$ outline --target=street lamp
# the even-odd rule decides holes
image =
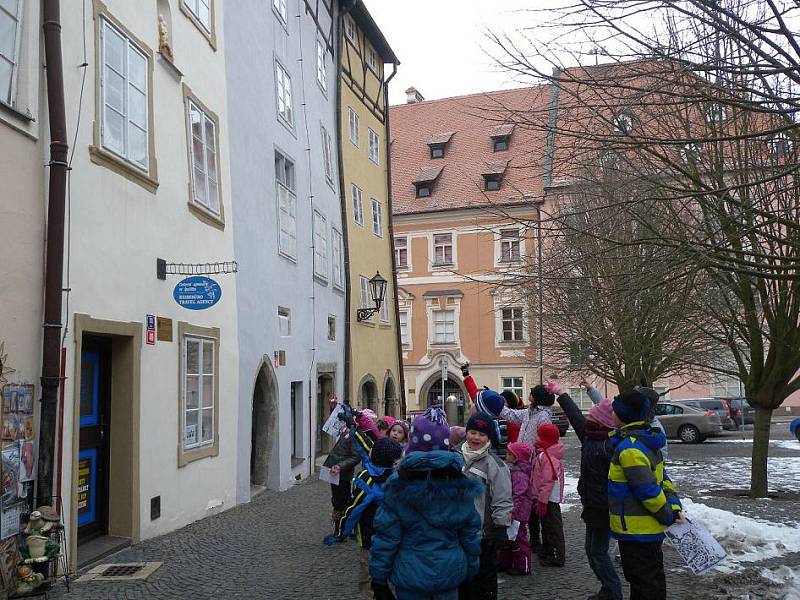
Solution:
[[[379,311],[385,299],[387,285],[387,281],[380,274],[378,270],[375,275],[369,281],[370,292],[372,300],[374,304],[374,308],[362,308],[357,310],[357,321],[362,321],[371,318],[375,313]]]

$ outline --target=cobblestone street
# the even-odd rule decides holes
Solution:
[[[103,563],[118,563],[139,561],[163,561],[163,566],[144,582],[122,583],[81,582],[73,584],[71,593],[58,586],[48,596],[60,600],[209,599],[240,600],[343,599],[356,598],[357,547],[353,541],[333,547],[325,547],[320,540],[329,530],[329,488],[317,479],[296,485],[284,493],[265,491],[250,503],[209,518],[167,535],[147,541],[107,558]],[[578,504],[574,503],[565,512],[564,519],[567,547],[567,566],[563,569],[537,569],[533,576],[512,578],[501,575],[500,599],[535,598],[551,600],[583,600],[598,589],[583,552],[583,525]],[[762,588],[755,568],[743,569],[734,574],[717,574],[695,577],[683,567],[674,550],[664,546],[670,599],[781,598]],[[673,444],[675,458],[726,448],[733,452],[741,451],[736,444],[692,446]],[[571,433],[567,438],[567,470],[577,475],[577,440]],[[761,566],[800,566],[800,553],[765,561]],[[741,596],[745,589],[753,595]]]

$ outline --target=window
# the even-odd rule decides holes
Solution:
[[[215,340],[186,335],[183,339],[184,360],[183,365],[183,451],[213,444],[214,440],[214,413],[216,388],[215,379],[216,375]]]
[[[387,289],[387,293],[385,298],[380,307],[379,312],[381,322],[385,323],[389,323],[389,305],[390,297],[388,293],[388,287]]]
[[[375,49],[368,45],[366,53],[366,60],[367,64],[372,71],[378,73],[377,60],[377,55]]]
[[[500,137],[493,140],[493,151],[498,152],[508,150],[509,144],[509,137]]]
[[[739,378],[722,374],[716,374],[712,382],[711,391],[712,396],[722,398],[738,398],[743,396],[743,387],[740,382]]]
[[[291,336],[291,322],[290,309],[283,307],[279,306],[277,310],[278,319],[279,335],[282,337],[287,337]]]
[[[184,3],[191,13],[208,33],[211,33],[211,13],[210,6],[211,0],[184,0]]]
[[[368,128],[368,154],[371,161],[377,165],[380,163],[379,140],[379,136],[370,128]]]
[[[372,307],[373,303],[371,297],[369,282],[368,278],[360,275],[360,308],[368,308]]]
[[[514,392],[520,399],[524,399],[523,377],[502,377],[501,380],[503,391],[508,390]]]
[[[723,122],[726,118],[726,110],[725,106],[719,103],[712,103],[707,107],[706,112],[706,117],[707,121],[711,124]]]
[[[345,30],[346,36],[351,42],[355,42],[356,33],[355,22],[351,16],[347,15],[345,18]]]
[[[349,139],[352,144],[359,147],[359,117],[357,113],[351,108],[349,108]]]
[[[330,341],[336,341],[336,317],[332,315],[328,315],[328,330],[327,339]]]
[[[379,237],[383,237],[382,220],[382,209],[380,201],[373,198],[371,199],[372,209],[372,228],[373,234]]]
[[[303,437],[304,429],[303,408],[304,404],[302,391],[303,383],[300,381],[291,382],[290,392],[291,408],[292,430],[292,458],[296,461],[302,461],[304,458],[304,448]]]
[[[433,238],[434,250],[434,265],[448,265],[453,264],[453,258],[452,233],[447,233],[445,234],[434,234]]]
[[[585,388],[581,387],[571,387],[567,390],[569,395],[581,409],[586,409],[590,408],[593,404],[591,399],[586,392]]]
[[[103,18],[101,32],[101,87],[102,101],[101,124],[101,142],[103,147],[143,170],[147,170],[149,165],[148,96],[149,92],[147,80],[148,68],[148,60],[145,54],[135,46],[131,40]]]
[[[395,265],[397,269],[408,269],[409,265],[408,260],[408,238],[404,236],[402,237],[394,237]]]
[[[520,260],[520,238],[518,229],[506,229],[500,231],[500,260],[503,262],[510,262]]]
[[[280,64],[276,62],[276,85],[278,116],[288,125],[293,127],[293,112],[291,80],[287,72]]]
[[[498,175],[488,175],[484,177],[485,181],[485,191],[498,191],[501,186],[501,177]]]
[[[190,145],[192,195],[194,202],[204,207],[216,215],[220,215],[220,201],[219,197],[216,126],[215,121],[194,102],[190,98],[187,102],[189,125],[191,133],[191,147]]]
[[[592,353],[590,347],[585,342],[576,341],[568,343],[569,361],[569,366],[580,367],[589,364],[592,357]]]
[[[296,257],[296,203],[294,163],[276,150],[275,157],[276,185],[279,222],[279,252],[284,255],[293,259]]]
[[[404,346],[410,346],[409,330],[409,326],[408,319],[409,315],[408,311],[399,311],[399,324],[401,336],[401,344]]]
[[[332,229],[331,243],[332,249],[332,273],[333,285],[339,289],[343,289],[343,240],[342,235],[337,229]]]
[[[788,134],[784,132],[779,132],[771,137],[769,141],[769,152],[775,156],[786,156],[791,153],[793,146],[792,140]]]
[[[418,198],[429,197],[431,194],[431,183],[429,182],[424,183],[416,184],[416,197]]]
[[[325,45],[319,40],[317,40],[317,80],[323,91],[327,91],[327,74],[326,51]]]
[[[353,183],[351,186],[351,191],[353,206],[354,221],[359,225],[363,226],[363,193],[361,189]]]
[[[617,135],[628,135],[632,132],[634,121],[632,116],[627,113],[620,113],[613,118],[613,133]]]
[[[19,64],[21,23],[21,0],[3,0],[0,4],[0,102],[13,106],[15,98]]]
[[[327,234],[327,222],[325,217],[317,211],[314,211],[313,218],[314,246],[314,271],[315,275],[327,280],[328,274]]]
[[[272,0],[273,8],[285,25],[288,19],[287,4],[286,0]]]
[[[440,159],[444,157],[445,147],[442,143],[439,145],[430,145],[430,155],[431,159]]]
[[[322,145],[325,175],[330,184],[334,182],[333,167],[332,141],[329,133],[324,126],[321,126]]]
[[[455,344],[455,310],[451,309],[445,310],[433,310],[434,328],[434,344]]]
[[[699,161],[700,157],[700,146],[696,143],[691,142],[684,145],[680,150],[680,156],[682,161],[686,164],[695,164]]]
[[[524,341],[523,315],[523,311],[521,307],[515,307],[511,308],[502,308],[502,341],[507,342],[511,342]]]

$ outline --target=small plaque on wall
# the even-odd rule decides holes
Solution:
[[[157,337],[158,341],[173,342],[173,321],[169,318],[159,316],[157,319]]]

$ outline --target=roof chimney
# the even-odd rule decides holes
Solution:
[[[407,98],[407,104],[411,104],[421,102],[425,100],[425,99],[422,95],[415,87],[412,86],[405,90]]]

